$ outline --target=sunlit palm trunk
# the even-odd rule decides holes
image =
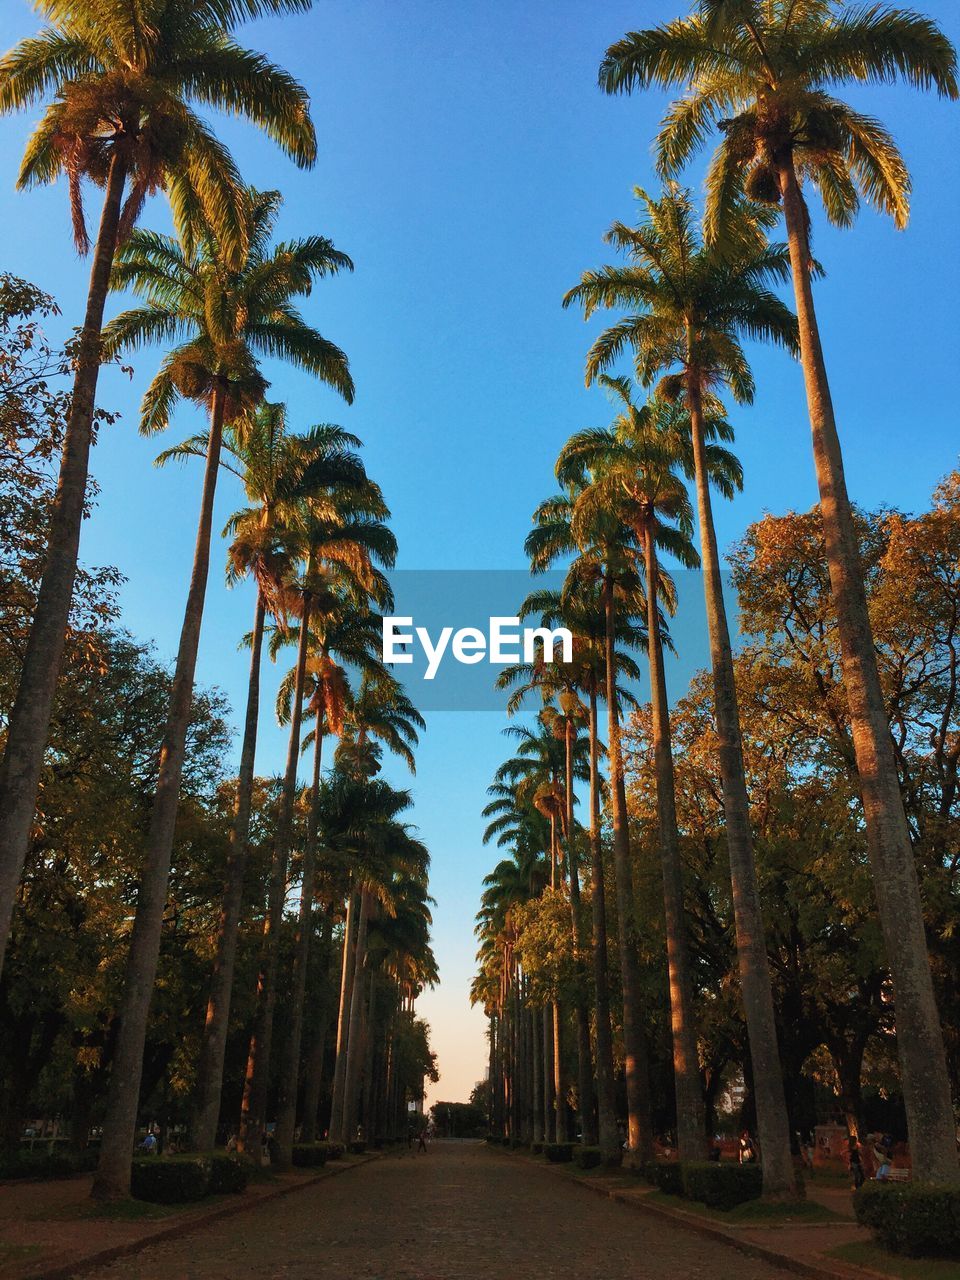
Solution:
[[[337,1141],[341,1140],[343,1097],[349,1027],[350,1008],[356,952],[356,940],[358,911],[355,892],[348,895],[344,934],[340,992],[338,1012],[336,1053],[329,1130],[330,1139]]]
[[[604,1159],[609,1161],[620,1155],[620,1143],[616,1115],[616,1102],[608,977],[608,957],[605,892],[601,829],[597,693],[591,688],[589,708],[590,795],[591,904],[593,927],[593,962],[596,1018],[596,1086],[598,1110],[598,1140]]]
[[[616,693],[615,634],[615,608],[612,583],[608,580],[605,585],[605,654],[608,718],[608,750],[614,858],[619,926],[620,963],[623,995],[623,1034],[628,1116],[628,1147],[643,1162],[652,1156],[652,1140],[649,1097],[649,1071],[646,1046],[641,1017],[641,990],[638,964],[636,919],[626,807],[624,801],[623,768],[619,716]]]
[[[688,392],[702,561],[714,691],[716,729],[731,880],[739,968],[753,1074],[759,1140],[763,1167],[763,1187],[765,1195],[794,1195],[796,1188],[795,1174],[789,1146],[789,1129],[778,1048],[772,990],[753,848],[732,651],[723,595],[722,578],[711,504],[705,446],[701,388],[695,375],[690,378]]]
[[[64,434],[57,490],[51,512],[45,564],[16,698],[8,722],[7,740],[0,769],[0,972],[2,968],[20,878],[29,846],[40,777],[65,642],[76,575],[93,431],[96,392],[101,360],[100,338],[111,269],[115,255],[127,167],[116,154],[110,165],[103,208],[93,258],[84,320],[79,340],[70,413]]]
[[[568,1140],[567,1104],[563,1082],[563,1066],[561,1009],[555,1001],[551,1007],[553,1039],[553,1093],[555,1113],[555,1141],[562,1144]]]
[[[704,1109],[700,1082],[698,1048],[684,919],[682,873],[678,837],[671,735],[660,627],[658,559],[653,531],[647,528],[644,535],[647,606],[648,656],[650,669],[653,741],[656,780],[658,825],[662,867],[677,1118],[678,1153],[681,1160],[699,1160],[705,1157]]]
[[[313,770],[307,830],[303,850],[302,879],[291,991],[288,1030],[282,1061],[276,1133],[277,1164],[282,1168],[291,1164],[296,1117],[307,971],[313,922],[313,910],[316,882],[318,819],[323,735],[319,714],[316,725]]]
[[[943,1039],[930,972],[918,878],[904,811],[871,628],[855,526],[846,487],[842,456],[813,300],[803,205],[791,157],[785,158],[779,169],[799,326],[800,343],[828,565],[840,639],[843,673],[865,817],[868,848],[887,957],[895,987],[897,1039],[914,1177],[937,1182],[960,1181],[950,1089]]]
[[[356,949],[353,976],[343,1093],[343,1107],[340,1131],[342,1141],[352,1141],[356,1135],[360,1072],[363,1055],[362,1021],[367,973],[367,935],[373,896],[365,885],[361,891],[360,913],[357,930]]]
[[[287,873],[292,834],[306,666],[309,644],[310,608],[307,596],[301,618],[284,783],[280,803],[280,812],[272,860],[268,910],[264,923],[255,1025],[249,1046],[240,1124],[239,1147],[243,1152],[253,1148],[257,1155],[265,1123],[279,967],[279,939],[287,888]]]
[[[567,848],[573,946],[581,990],[575,1008],[577,1033],[579,1114],[582,1140],[585,1145],[595,1145],[597,1140],[594,1122],[592,1066],[589,1013],[586,990],[588,981],[585,964],[579,874],[574,824],[573,761],[573,746],[574,732],[571,717],[565,716],[565,797]]]
[[[259,710],[260,671],[266,611],[263,596],[257,591],[244,731],[237,786],[237,794],[214,964],[199,1063],[192,1145],[199,1151],[212,1150],[215,1144],[221,1101],[223,1071],[231,1003],[249,838]]]
[[[551,1006],[552,1045],[551,1060],[553,1073],[551,1084],[551,1094],[553,1102],[553,1119],[551,1128],[556,1142],[565,1142],[567,1138],[567,1124],[566,1103],[562,1079],[561,1009],[558,1002],[554,1002]],[[556,890],[562,884],[563,876],[560,865],[556,816],[550,815],[550,844],[551,888]]]
[[[146,1029],[158,961],[187,736],[191,716],[194,680],[208,574],[213,511],[223,430],[224,394],[220,386],[214,390],[209,438],[194,559],[159,762],[159,774],[147,837],[120,1010],[120,1027],[110,1081],[99,1165],[91,1194],[100,1199],[129,1195],[132,1153],[134,1146]]]

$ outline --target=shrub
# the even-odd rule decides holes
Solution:
[[[515,1150],[524,1148],[526,1144],[524,1143],[522,1139],[516,1138],[508,1139],[508,1144],[511,1149]]]
[[[544,1146],[543,1142],[533,1142],[531,1145],[531,1153],[535,1155],[539,1155],[543,1153]]]
[[[226,1154],[214,1154],[210,1160],[210,1176],[208,1194],[240,1193],[246,1190],[250,1175],[250,1164],[238,1157]]]
[[[327,1160],[337,1160],[342,1158],[346,1152],[345,1144],[341,1142],[328,1141],[323,1144],[327,1151]]]
[[[657,1187],[660,1191],[668,1195],[681,1196],[685,1195],[684,1188],[682,1166],[677,1161],[659,1161],[653,1160],[644,1165],[640,1172],[646,1181]]]
[[[598,1167],[603,1163],[602,1151],[598,1146],[577,1146],[573,1153],[573,1160],[581,1169],[588,1169]]]
[[[349,1141],[348,1148],[350,1153],[355,1155],[365,1153],[367,1148],[367,1144],[365,1140],[358,1140]]]
[[[866,1182],[854,1195],[854,1210],[858,1222],[872,1229],[878,1243],[893,1252],[910,1256],[960,1256],[960,1188],[921,1183],[886,1184],[882,1182]]]
[[[545,1143],[543,1149],[548,1161],[555,1163],[564,1163],[571,1162],[573,1155],[574,1144],[568,1142],[566,1143]]]
[[[329,1157],[328,1144],[320,1142],[308,1144],[297,1144],[293,1146],[291,1155],[293,1166],[301,1168],[309,1168],[322,1167]]]
[[[153,1156],[135,1159],[132,1166],[131,1193],[134,1198],[155,1203],[169,1204],[190,1202],[202,1199],[211,1185],[211,1159],[198,1156],[176,1157],[169,1158]]]
[[[686,1198],[704,1203],[707,1207],[727,1211],[746,1201],[759,1198],[762,1192],[762,1171],[758,1164],[739,1165],[704,1161],[682,1163],[678,1166],[682,1177],[682,1193]]]

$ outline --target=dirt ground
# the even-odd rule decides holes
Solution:
[[[781,1280],[786,1273],[715,1242],[603,1198],[532,1163],[492,1151],[482,1145],[437,1142],[426,1155],[389,1156],[343,1178],[331,1179],[179,1240],[155,1245],[134,1257],[86,1274],[99,1280],[235,1280],[241,1274],[267,1280],[491,1280],[661,1280]]]

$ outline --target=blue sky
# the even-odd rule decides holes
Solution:
[[[270,367],[271,397],[288,401],[293,426],[338,421],[362,437],[369,470],[381,483],[392,506],[402,569],[515,569],[523,566],[522,544],[535,503],[552,491],[552,462],[571,431],[608,420],[603,395],[583,388],[581,363],[593,330],[559,301],[583,269],[608,259],[600,235],[614,218],[631,219],[633,184],[654,186],[650,145],[664,100],[658,95],[610,100],[596,89],[596,68],[606,46],[625,31],[677,15],[681,3],[566,0],[406,0],[322,0],[309,15],[249,25],[240,37],[292,70],[310,90],[321,149],[316,169],[303,174],[249,128],[228,120],[218,126],[250,182],[285,192],[279,234],[324,233],[356,260],[356,274],[323,284],[305,306],[311,320],[350,355],[359,395],[351,408],[301,375]],[[892,125],[914,176],[913,217],[905,234],[866,211],[854,232],[834,233],[815,218],[815,249],[828,271],[817,298],[852,493],[858,502],[917,508],[956,459],[958,331],[955,223],[960,197],[958,107],[895,87],[856,92],[856,102]],[[422,999],[444,1076],[434,1096],[464,1098],[484,1067],[483,1017],[467,1008],[474,949],[472,925],[482,877],[497,855],[481,845],[483,791],[505,750],[496,713],[433,713],[419,756],[415,819],[432,851],[435,936],[443,986]],[[103,492],[82,539],[85,562],[117,564],[129,579],[122,594],[125,623],[169,660],[175,650],[195,530],[199,469],[152,468],[155,453],[199,425],[189,410],[162,441],[137,437],[135,409],[157,353],[143,353],[131,380],[113,370],[102,378],[99,400],[124,418],[103,433],[92,467]],[[746,481],[743,495],[718,511],[720,544],[728,547],[762,512],[809,507],[816,497],[800,371],[785,356],[756,351],[757,404],[733,414]],[[0,120],[0,264],[57,295],[67,327],[80,319],[88,266],[73,254],[64,186],[17,194],[13,183],[29,120]],[[242,705],[246,660],[236,643],[253,616],[251,592],[224,589],[216,553],[197,675]],[[26,0],[3,0],[0,43],[4,49],[39,25]],[[266,715],[258,765],[265,773],[282,765],[283,736]],[[954,3],[938,0],[921,5],[960,41],[960,16]],[[224,483],[217,502],[220,525],[237,503],[237,490]],[[143,224],[165,226],[163,201],[154,201]],[[683,673],[705,657],[691,646],[684,655]]]

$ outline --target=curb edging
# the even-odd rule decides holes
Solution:
[[[301,1182],[278,1188],[249,1201],[218,1206],[210,1211],[160,1229],[147,1235],[45,1270],[24,1274],[18,1280],[65,1280],[136,1254],[154,1245],[191,1234],[196,1230],[267,1204],[291,1194],[313,1187],[334,1176],[339,1176],[379,1158],[379,1154],[367,1153],[359,1160],[333,1168]]]
[[[740,1252],[790,1272],[816,1280],[892,1280],[889,1275],[853,1264],[839,1263],[816,1263],[801,1260],[768,1247],[738,1237],[720,1225],[714,1225],[694,1216],[665,1206],[648,1203],[644,1197],[633,1196],[617,1188],[606,1187],[560,1167],[551,1168],[549,1163],[540,1164],[533,1156],[521,1157],[531,1164],[562,1177],[603,1197],[690,1230],[704,1237],[721,1242]]]

